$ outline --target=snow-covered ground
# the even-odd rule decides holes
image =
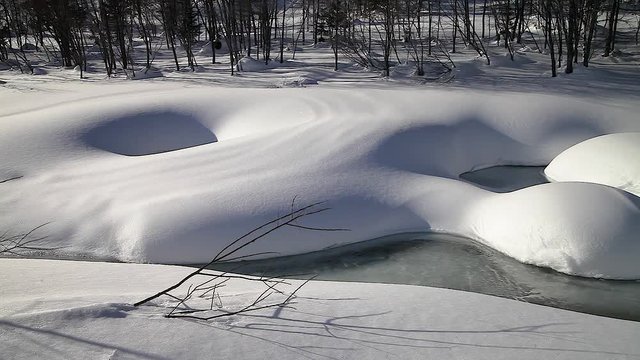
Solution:
[[[469,170],[500,164],[544,165],[568,147],[586,139],[606,133],[640,130],[637,101],[610,106],[565,96],[433,89],[357,90],[328,88],[282,89],[217,88],[192,85],[187,88],[165,83],[129,82],[111,85],[73,84],[63,93],[9,95],[0,127],[1,178],[23,177],[4,183],[0,199],[2,228],[21,233],[42,224],[51,246],[64,246],[66,252],[138,262],[202,263],[237,236],[286,212],[295,196],[299,206],[326,200],[332,211],[304,219],[307,226],[351,229],[347,232],[324,233],[293,228],[280,231],[246,252],[275,251],[284,256],[401,232],[430,230],[460,234],[477,239],[519,260],[577,275],[613,278],[640,278],[640,242],[636,241],[640,216],[638,196],[597,184],[551,183],[500,195],[461,181],[457,176]],[[66,99],[44,107],[48,98]]]
[[[162,318],[161,307],[166,298],[137,309],[129,305],[186,275],[191,269],[173,266],[72,262],[57,260],[0,259],[0,279],[2,283],[0,302],[0,340],[3,345],[2,355],[14,359],[200,359],[206,358],[225,359],[447,359],[638,359],[640,355],[637,339],[640,335],[640,323],[592,316],[483,295],[435,288],[399,285],[311,282],[301,289],[291,308],[267,309],[210,322]],[[257,286],[231,285],[223,291],[222,302],[240,303],[252,300],[259,292]]]
[[[417,79],[398,69],[390,79],[342,62],[340,72],[332,73],[330,49],[305,47],[295,60],[229,77],[220,65],[202,66],[196,73],[158,71],[161,76],[140,80],[108,79],[94,71],[83,81],[71,70],[45,67],[35,76],[0,70],[0,228],[10,236],[39,227],[32,237],[48,236],[37,244],[58,249],[47,255],[162,263],[203,263],[241,234],[289,211],[293,198],[297,207],[324,200],[332,210],[300,219],[300,226],[346,228],[351,231],[321,232],[286,227],[247,248],[245,253],[274,252],[280,255],[296,254],[406,231],[434,231],[460,234],[486,244],[518,260],[574,275],[620,279],[640,279],[640,198],[617,184],[555,182],[499,194],[461,180],[460,173],[496,165],[547,165],[562,152],[585,140],[607,134],[640,131],[637,55],[620,64],[610,59],[594,59],[592,67],[555,79],[548,78],[546,56],[522,50],[513,61],[495,57],[491,66],[459,53],[453,79],[443,84]],[[600,318],[474,294],[411,286],[310,282],[300,292],[294,309],[268,310],[207,323],[165,319],[156,306],[133,308],[128,304],[175,282],[188,269],[169,266],[0,259],[0,339],[12,358],[54,357],[61,358],[299,358],[573,358],[639,358],[639,323]],[[239,285],[225,290],[230,302],[255,298],[257,287]]]

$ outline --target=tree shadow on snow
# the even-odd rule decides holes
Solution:
[[[83,346],[98,348],[104,350],[111,350],[133,357],[154,360],[170,360],[170,358],[158,354],[154,354],[131,348],[124,347],[118,344],[108,343],[78,336],[64,333],[60,331],[36,328],[4,320],[0,320],[0,328],[4,328],[13,332],[25,332],[40,335],[46,338],[50,338],[57,343],[61,341],[68,341],[72,343],[76,343]],[[37,342],[36,339],[32,339],[32,343],[36,343],[40,347],[48,347],[50,351],[54,351],[52,347],[48,346],[43,342]],[[32,351],[39,352],[35,349],[31,348]],[[38,356],[43,356],[46,354],[42,353]],[[69,347],[64,345],[63,349]],[[72,356],[72,354],[67,354],[67,356]]]
[[[338,351],[347,351],[352,352],[362,350],[379,352],[397,356],[377,346],[388,346],[402,348],[450,350],[457,347],[502,350],[535,351],[541,355],[562,352],[581,354],[619,355],[628,356],[633,354],[594,350],[590,350],[578,347],[569,348],[514,345],[503,345],[508,342],[502,338],[502,345],[497,341],[491,341],[491,335],[520,335],[524,337],[537,336],[555,338],[554,343],[558,340],[572,343],[576,340],[570,336],[571,332],[563,331],[555,328],[572,324],[564,323],[546,323],[496,329],[474,329],[470,330],[415,328],[399,328],[369,325],[377,320],[370,321],[366,319],[392,315],[392,311],[377,313],[367,313],[342,316],[334,316],[298,311],[290,305],[271,314],[241,314],[243,321],[227,323],[227,327],[221,327],[220,324],[194,321],[201,325],[226,331],[272,344],[307,358],[320,357],[339,360],[342,356],[333,356]],[[484,335],[482,343],[476,338],[479,334]],[[460,339],[470,335],[470,340]],[[444,338],[447,333],[453,336]]]

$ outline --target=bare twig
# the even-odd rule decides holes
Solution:
[[[301,218],[329,210],[329,207],[319,207],[326,202],[320,201],[289,212],[256,228],[241,236],[226,246],[215,255],[212,260],[185,277],[175,284],[153,295],[132,305],[139,306],[178,288],[192,278],[197,275],[201,274],[203,270],[217,262],[228,261],[232,255],[245,248],[258,240],[283,227],[293,223],[297,220]]]
[[[9,178],[2,180],[0,180],[0,184],[15,180],[22,178],[24,176],[14,176],[16,177]]]
[[[271,307],[284,307],[288,305],[295,294],[301,287],[313,278],[306,280],[292,292],[286,292],[280,287],[292,285],[280,278],[293,275],[284,275],[280,277],[258,277],[227,273],[214,273],[206,270],[213,264],[237,260],[259,255],[270,254],[274,252],[263,252],[246,255],[234,255],[259,240],[279,229],[288,226],[305,230],[324,231],[345,231],[349,229],[327,228],[315,227],[300,225],[295,222],[302,218],[327,211],[329,207],[324,207],[325,202],[318,202],[296,209],[296,197],[293,197],[289,212],[254,229],[239,237],[220,250],[209,263],[203,265],[171,286],[134,304],[134,306],[139,306],[164,295],[171,297],[176,302],[165,316],[173,318],[180,317],[208,320]],[[225,310],[222,306],[222,299],[220,295],[220,289],[231,279],[238,281],[250,281],[262,283],[265,288],[251,303],[242,307],[238,310]],[[186,292],[179,296],[171,293],[182,286],[195,277],[207,277],[196,285],[190,284]],[[195,299],[204,299],[209,300],[203,308],[192,306]],[[218,311],[213,315],[193,315],[208,311]],[[275,297],[286,297],[281,301],[276,301]]]
[[[27,232],[27,233],[8,236],[8,231],[4,232],[0,237],[0,254],[8,254],[18,256],[23,255],[22,252],[27,251],[31,251],[54,250],[62,247],[48,247],[32,246],[47,238],[47,236],[43,236],[34,238],[32,236],[36,231],[49,224],[50,223],[45,223],[34,228]]]

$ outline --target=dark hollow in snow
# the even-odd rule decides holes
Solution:
[[[202,124],[192,115],[173,112],[159,112],[153,113],[135,114],[117,118],[92,129],[83,135],[83,141],[90,146],[106,151],[122,155],[133,156],[147,155],[178,150],[211,143],[217,142],[217,138],[213,132]]]

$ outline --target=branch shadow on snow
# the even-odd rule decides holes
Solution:
[[[61,331],[33,327],[5,320],[0,320],[0,327],[13,332],[17,331],[31,333],[52,338],[57,344],[61,341],[68,341],[73,343],[77,343],[82,346],[94,347],[99,349],[120,352],[131,357],[153,360],[168,360],[171,358],[147,352],[132,348],[122,346],[118,344],[114,344],[74,335],[66,334]],[[34,338],[33,341],[39,346],[45,346],[45,343],[37,342]],[[67,355],[72,356],[73,352]]]
[[[468,330],[388,327],[373,325],[366,319],[392,315],[393,311],[377,313],[365,313],[342,316],[333,316],[299,311],[292,307],[287,307],[268,314],[243,314],[243,321],[227,323],[227,327],[222,328],[214,323],[197,322],[198,324],[262,341],[278,346],[307,358],[322,357],[332,359],[341,358],[331,355],[338,351],[354,351],[368,349],[386,353],[387,351],[376,346],[389,346],[420,349],[439,349],[450,350],[457,347],[483,348],[510,351],[514,350],[539,352],[541,355],[562,352],[580,354],[623,355],[634,355],[619,352],[590,350],[578,347],[572,348],[508,345],[492,342],[489,337],[483,337],[486,341],[480,342],[473,336],[480,335],[513,335],[550,337],[562,341],[575,342],[571,332],[563,331],[557,328],[573,324],[567,323],[544,323],[494,329],[472,329]],[[468,341],[459,338],[471,335]],[[456,337],[443,338],[447,333]],[[340,298],[332,301],[340,302]]]
[[[298,358],[315,358],[342,359],[346,353],[354,357],[355,352],[363,351],[368,354],[395,355],[393,349],[441,350],[468,349],[489,349],[494,352],[533,351],[542,358],[547,354],[556,354],[560,352],[575,354],[596,354],[604,357],[617,356],[638,356],[634,354],[602,350],[590,350],[576,345],[574,332],[562,328],[574,324],[562,322],[547,322],[498,328],[491,325],[459,328],[442,328],[390,326],[383,326],[391,319],[409,315],[401,310],[351,312],[353,308],[366,309],[371,299],[328,297],[296,297],[293,302],[285,307],[232,316],[223,321],[204,321],[184,319],[181,326],[166,328],[165,345],[190,346],[182,341],[185,331],[198,334],[195,339],[223,339],[233,355],[242,348],[259,346],[260,342],[296,354]],[[34,350],[45,346],[63,356],[77,354],[74,344],[89,349],[118,352],[127,357],[162,360],[170,358],[153,352],[157,340],[123,346],[119,339],[110,343],[101,339],[102,331],[93,331],[94,326],[85,327],[81,324],[94,322],[98,318],[114,318],[111,312],[90,311],[81,313],[74,320],[74,326],[61,329],[45,329],[4,319],[0,321],[0,328],[8,334],[30,339]],[[143,326],[136,329],[139,340],[150,339],[157,335],[157,329],[152,326]],[[552,343],[564,343],[566,347],[528,345],[532,336],[552,339]],[[296,306],[308,308],[311,301],[313,309],[329,305],[331,309],[343,309],[334,314],[324,314],[319,310],[298,310]],[[124,320],[110,330],[116,335],[120,328],[128,329],[133,325]],[[89,328],[79,335],[74,329]],[[252,345],[247,340],[257,340],[257,344]],[[516,336],[515,340],[504,336]],[[124,308],[125,312],[136,311]]]
[[[117,154],[131,156],[137,156],[154,154],[184,149],[201,145],[217,142],[215,134],[192,115],[168,111],[162,112],[135,114],[123,116],[104,123],[90,130],[82,136],[82,140],[88,145],[95,148]]]

